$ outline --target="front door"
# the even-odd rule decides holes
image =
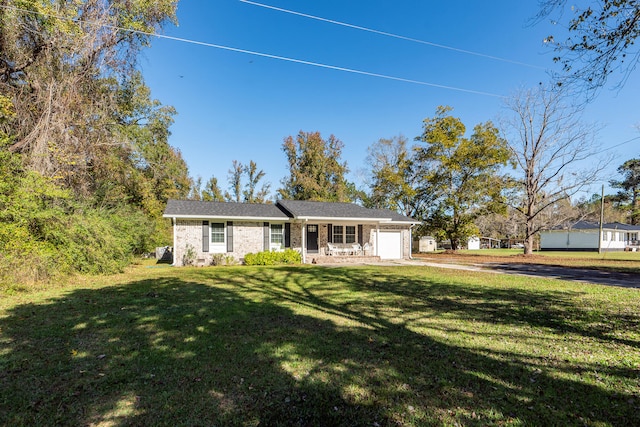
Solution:
[[[314,224],[308,224],[306,227],[306,239],[307,253],[318,253],[318,225]]]

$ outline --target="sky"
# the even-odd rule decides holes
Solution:
[[[434,116],[438,105],[452,106],[452,114],[462,120],[468,130],[489,120],[497,123],[510,113],[504,106],[505,97],[550,80],[549,71],[559,69],[553,61],[554,51],[543,43],[545,36],[562,34],[562,28],[547,21],[533,23],[538,10],[536,1],[491,0],[443,1],[411,0],[278,0],[181,0],[178,5],[178,26],[167,25],[144,53],[139,65],[154,98],[177,109],[169,143],[180,150],[193,177],[201,176],[204,183],[214,175],[224,192],[227,188],[227,178],[234,159],[246,165],[253,159],[266,174],[262,181],[270,183],[273,196],[289,172],[282,146],[285,137],[318,130],[325,138],[333,134],[345,144],[341,155],[350,170],[347,178],[362,187],[366,184],[368,148],[380,139],[402,135],[411,140],[421,134],[423,119]],[[597,144],[605,153],[614,155],[601,183],[620,178],[615,169],[625,161],[640,155],[639,110],[640,69],[618,90],[612,81],[585,110],[583,122],[598,124]],[[600,183],[591,192],[600,192]]]

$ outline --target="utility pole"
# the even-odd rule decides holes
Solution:
[[[599,227],[598,248],[598,254],[602,253],[603,226],[604,214],[604,184],[602,186],[601,199],[601,203],[600,220]]]

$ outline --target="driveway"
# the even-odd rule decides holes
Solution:
[[[637,274],[621,272],[612,272],[594,269],[582,268],[575,268],[547,265],[543,264],[521,263],[486,263],[470,265],[447,262],[437,262],[416,259],[412,260],[403,260],[390,262],[389,265],[420,265],[433,267],[473,271],[489,272],[501,274],[514,274],[532,277],[539,277],[574,281],[583,283],[625,287],[640,289],[640,278]]]

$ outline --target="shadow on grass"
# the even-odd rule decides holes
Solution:
[[[533,425],[577,425],[603,423],[631,425],[640,423],[636,397],[583,382],[554,377],[514,354],[474,351],[415,332],[408,323],[396,321],[388,312],[394,309],[416,321],[423,317],[448,315],[555,328],[569,328],[562,295],[499,289],[479,296],[470,288],[388,274],[370,278],[365,270],[351,269],[283,268],[279,269],[204,269],[185,275],[189,280],[170,278],[146,280],[93,290],[79,289],[43,304],[26,304],[14,307],[0,323],[0,425],[294,425],[305,426],[328,425],[362,426],[459,424],[476,425],[522,423]],[[628,381],[638,377],[637,371],[614,366],[607,372],[599,365],[600,373]],[[378,295],[401,296],[386,302],[378,302]],[[529,304],[529,311],[514,310],[515,304]],[[590,330],[572,331],[587,336]],[[463,302],[478,299],[478,304]]]

